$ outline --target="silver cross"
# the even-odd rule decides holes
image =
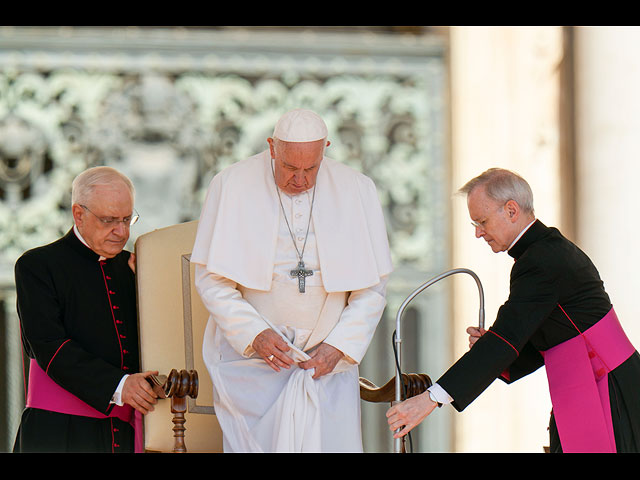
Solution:
[[[298,285],[300,293],[305,293],[305,281],[307,276],[313,275],[313,271],[306,269],[303,261],[299,261],[297,268],[290,271],[290,274],[292,278],[298,277]]]

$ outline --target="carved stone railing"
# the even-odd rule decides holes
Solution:
[[[363,33],[352,27],[340,34],[320,27],[311,31],[217,28],[26,27],[0,26],[0,305],[7,319],[2,335],[8,348],[0,362],[6,364],[7,399],[0,397],[0,404],[6,404],[9,442],[13,442],[23,404],[20,372],[20,337],[14,297],[13,263],[26,250],[55,240],[71,228],[70,185],[76,174],[92,165],[110,165],[126,173],[136,186],[136,208],[141,217],[131,234],[130,245],[145,232],[198,218],[210,178],[230,164],[265,149],[274,124],[284,110],[300,106],[314,109],[324,117],[331,132],[331,146],[327,155],[368,175],[376,184],[387,225],[395,269],[388,288],[388,309],[394,308],[406,290],[429,272],[445,269],[451,246],[439,240],[449,231],[447,164],[446,39],[427,35],[404,36]],[[424,345],[415,358],[437,370],[447,367],[422,356],[444,359],[447,335],[443,322],[433,321],[428,336],[420,331],[409,342]],[[387,376],[386,366],[377,360],[386,358],[388,345],[377,345],[377,338],[387,338],[387,322],[381,321],[364,367],[364,377]],[[427,311],[443,316],[448,304],[444,298],[414,305],[418,316]],[[363,407],[363,429],[373,429],[379,420],[374,404]],[[376,435],[364,433],[367,451],[383,449]]]

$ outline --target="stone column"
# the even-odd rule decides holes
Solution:
[[[456,191],[468,180],[491,167],[502,167],[516,171],[528,180],[534,192],[536,212],[547,224],[560,226],[561,209],[559,128],[559,67],[563,56],[562,27],[454,27],[450,37],[452,129],[452,192]],[[455,452],[542,452],[543,445],[548,445],[547,427],[550,409],[550,403],[545,373],[541,371],[509,386],[500,381],[495,382],[463,412],[455,415]],[[499,307],[508,297],[509,274],[513,261],[506,253],[494,254],[483,240],[476,239],[469,218],[464,197],[454,197],[452,201],[453,223],[453,266],[471,268],[481,277],[485,291],[487,328],[492,323]],[[455,280],[453,362],[468,349],[466,326],[477,324],[478,298],[473,280],[460,276]]]
[[[640,265],[640,252],[636,246],[640,233],[640,221],[638,217],[638,176],[640,172],[640,59],[637,53],[640,36],[640,27],[577,27],[574,31],[575,38],[576,116],[576,241],[596,264],[622,324],[634,345],[640,346],[640,305],[637,300],[640,283],[638,272]]]

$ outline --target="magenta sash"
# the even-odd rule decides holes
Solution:
[[[135,453],[143,452],[142,431],[142,418],[141,414],[128,405],[120,406],[114,406],[109,415],[105,415],[92,407],[54,382],[42,369],[34,359],[30,359],[30,366],[26,407],[34,408],[66,414],[105,419],[110,417],[114,417],[131,424],[135,432]]]
[[[567,453],[616,453],[616,448],[612,422],[608,386],[608,373],[625,361],[634,353],[635,349],[626,336],[620,324],[613,307],[604,317],[586,331],[571,339],[543,352],[554,415],[563,451]]]

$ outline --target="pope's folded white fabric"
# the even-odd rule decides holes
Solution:
[[[313,371],[309,370],[296,369],[292,373],[286,386],[276,404],[276,423],[280,427],[273,431],[276,437],[274,443],[274,451],[280,453],[296,452],[305,453],[316,453],[322,451],[322,444],[321,413],[317,386],[312,377]]]
[[[304,370],[296,366],[275,373],[260,357],[247,359],[236,352],[225,340],[220,329],[215,329],[210,321],[205,332],[205,362],[214,383],[214,400],[217,416],[224,433],[224,452],[238,452],[361,452],[359,394],[357,366],[341,360],[333,372],[316,380],[312,378],[314,369]],[[285,328],[271,325],[290,345],[292,358],[298,361],[305,360],[310,357],[293,345],[282,332]]]

